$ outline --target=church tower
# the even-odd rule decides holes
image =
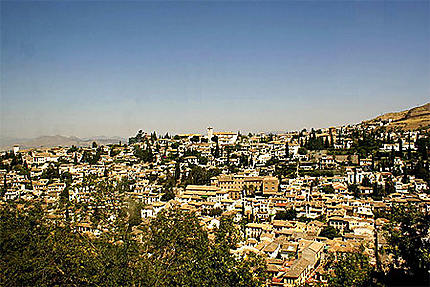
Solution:
[[[211,143],[212,143],[213,132],[213,128],[212,127],[208,127],[207,130],[208,142]]]

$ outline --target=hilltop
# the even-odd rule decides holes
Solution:
[[[387,113],[370,120],[363,122],[366,124],[376,124],[381,123],[385,124],[389,128],[399,128],[403,130],[410,130],[423,129],[421,128],[428,129],[430,126],[430,102],[421,106],[415,107],[405,111]]]

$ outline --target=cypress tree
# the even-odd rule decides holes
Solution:
[[[402,141],[400,137],[398,142],[399,148],[399,153],[401,158],[403,158],[403,152]]]
[[[7,184],[6,175],[4,175],[4,179],[3,186],[2,190],[1,197],[5,196],[5,195],[7,191]]]
[[[219,157],[220,153],[218,142],[216,142],[215,152],[214,157],[217,158]]]
[[[411,152],[410,141],[411,143],[410,136],[410,132],[408,135],[408,147],[407,152],[408,160],[412,159],[411,158]]]

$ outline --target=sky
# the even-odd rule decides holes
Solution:
[[[207,126],[212,126],[216,131],[267,132],[326,127],[359,122],[387,112],[404,110],[430,101],[430,1],[317,2],[305,1],[168,2],[63,1],[53,2],[1,2],[0,85],[0,137],[34,137],[43,135],[92,136],[132,136],[140,129],[165,133],[205,132]]]

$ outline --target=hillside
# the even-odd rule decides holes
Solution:
[[[371,120],[363,122],[366,124],[370,124],[387,123],[387,128],[399,128],[403,130],[414,130],[423,128],[428,129],[430,126],[430,103],[404,111],[387,113],[377,117]]]

